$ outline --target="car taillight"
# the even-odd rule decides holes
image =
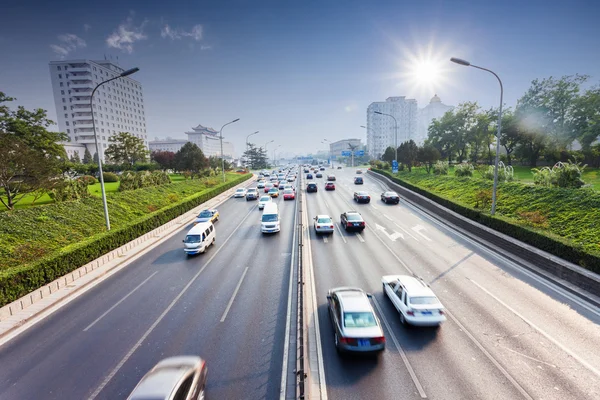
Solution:
[[[329,227],[332,229],[335,227],[332,225]]]
[[[350,223],[349,221],[347,224],[348,227],[351,227],[352,225],[351,221]]]
[[[365,222],[363,221],[364,222],[360,222],[361,227],[362,226],[365,226]]]
[[[444,315],[444,311],[443,310],[439,310],[439,314],[442,315]]]
[[[412,316],[414,316],[414,311],[410,310],[408,310],[407,313],[407,315]]]
[[[376,337],[371,339],[371,342],[378,343],[385,343],[385,337],[381,336],[382,337]]]

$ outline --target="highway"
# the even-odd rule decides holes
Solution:
[[[231,198],[218,207],[221,217],[215,224],[217,232],[216,244],[204,254],[189,258],[184,253],[182,243],[187,227],[125,268],[0,348],[0,399],[122,399],[128,395],[143,375],[161,359],[174,355],[195,354],[206,359],[208,367],[207,397],[213,399],[273,399],[279,397],[281,378],[291,264],[291,253],[296,202],[279,200],[283,231],[273,236],[263,236],[260,231],[260,212],[255,201],[247,201],[242,198]]]
[[[476,399],[600,399],[600,310],[580,300],[560,293],[537,278],[518,271],[505,261],[432,220],[418,209],[403,201],[398,205],[385,205],[379,197],[384,188],[371,174],[364,174],[365,185],[353,185],[354,168],[332,171],[337,175],[336,191],[324,191],[325,178],[312,180],[319,184],[319,192],[305,194],[309,221],[317,214],[329,214],[337,223],[333,236],[317,236],[311,227],[310,245],[317,295],[319,322],[328,399]],[[374,307],[383,325],[386,338],[386,350],[378,357],[340,357],[335,350],[331,323],[328,316],[326,294],[329,289],[338,286],[357,286],[372,294]],[[418,274],[431,286],[447,309],[448,320],[439,328],[402,327],[395,308],[383,293],[380,279],[383,274]],[[340,214],[348,210],[359,210],[368,226],[361,234],[347,233],[339,225]],[[356,204],[353,200],[354,190],[367,190],[371,196],[371,204]]]

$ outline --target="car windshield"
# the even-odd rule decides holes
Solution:
[[[212,212],[208,210],[203,210],[198,216],[199,218],[212,217]]]
[[[240,189],[235,190],[238,192],[244,192],[245,189],[240,188]]]
[[[350,221],[361,221],[362,219],[362,217],[358,214],[353,213],[349,213],[348,215],[347,213],[347,220]]]
[[[291,189],[286,189],[285,191],[284,189],[284,194],[292,194],[293,192],[293,190]]]
[[[398,195],[394,192],[387,192],[386,191],[385,196],[390,197],[396,196]]]
[[[278,192],[276,188],[271,188],[269,191],[269,193],[274,193]]]
[[[323,218],[318,218],[317,222],[320,223],[331,223],[331,218],[327,217]]]
[[[184,242],[187,243],[197,243],[201,242],[201,236],[199,235],[187,235]]]
[[[276,222],[278,218],[277,214],[263,214],[261,222]]]
[[[415,305],[425,305],[438,304],[439,300],[435,297],[412,297],[409,299],[409,303]]]
[[[344,327],[355,328],[372,327],[377,325],[375,317],[372,312],[344,312]]]
[[[262,202],[266,202],[271,201],[271,197],[266,196],[262,196],[264,197],[261,197],[260,201]]]

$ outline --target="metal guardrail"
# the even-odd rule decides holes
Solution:
[[[303,202],[304,194],[302,190],[302,179],[300,178],[300,184],[298,191],[298,224],[296,228],[298,231],[298,263],[297,286],[297,349],[296,372],[297,385],[296,398],[301,400],[305,399],[305,380],[306,376],[305,369],[305,356],[304,301],[304,292],[303,288],[304,284],[303,271],[303,248],[304,244],[303,229]],[[299,174],[300,177],[303,175]]]

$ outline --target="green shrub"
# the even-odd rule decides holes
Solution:
[[[463,163],[456,165],[454,170],[455,174],[455,176],[460,177],[472,177],[474,169],[473,165],[469,163]]]
[[[437,161],[433,166],[433,170],[435,175],[448,175],[449,169],[449,165],[448,161]]]
[[[84,180],[80,179],[73,180],[66,180],[56,185],[53,189],[49,191],[50,198],[57,202],[60,202],[78,200],[90,196],[87,188],[88,184]]]
[[[92,185],[98,183],[98,181],[94,176],[88,175],[84,175],[77,179],[79,179],[83,181],[88,185]]]
[[[117,174],[110,172],[103,172],[103,176],[104,182],[117,182],[119,181],[119,177]]]
[[[572,163],[567,161],[566,163],[560,163],[555,166],[556,170],[556,183],[559,187],[566,188],[578,188],[582,187],[586,183],[581,179],[581,175],[586,166],[585,165],[580,167],[580,163]]]

